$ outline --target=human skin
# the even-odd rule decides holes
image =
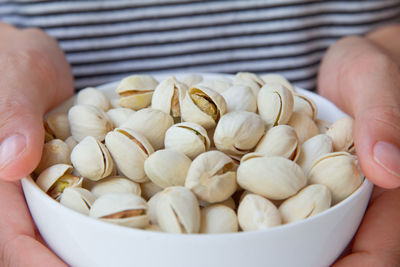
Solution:
[[[377,185],[375,192],[363,221],[347,254],[335,263],[335,267],[358,266],[396,266],[400,259],[400,229],[398,225],[400,218],[400,189],[395,189],[400,186],[400,153],[396,148],[400,147],[400,67],[400,26],[382,28],[364,37],[346,37],[334,44],[327,52],[322,62],[318,79],[319,93],[330,99],[343,110],[355,118],[355,144],[361,166],[366,176]],[[31,173],[40,160],[44,137],[42,122],[43,114],[73,94],[73,81],[70,68],[62,52],[55,41],[39,30],[18,30],[12,26],[0,23],[0,126],[0,266],[46,266],[57,267],[66,265],[44,245],[30,217],[20,185],[19,179]],[[382,141],[378,147],[373,148],[378,141]]]

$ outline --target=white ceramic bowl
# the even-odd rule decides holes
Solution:
[[[315,216],[303,221],[259,231],[209,235],[199,234],[184,235],[154,232],[128,228],[102,222],[68,209],[49,197],[35,184],[31,178],[23,178],[22,183],[24,192],[30,211],[38,229],[50,248],[62,259],[71,266],[82,267],[166,266],[181,267],[228,266],[232,267],[255,266],[293,266],[318,267],[330,265],[342,252],[354,235],[363,217],[373,187],[372,183],[366,179],[359,189],[346,199],[335,206]],[[327,100],[313,93],[298,89],[299,92],[313,99],[318,107],[319,111],[318,117],[329,121],[333,121],[345,115],[340,110]],[[111,83],[98,88],[113,97],[116,83]],[[204,77],[213,78],[218,76],[205,73]],[[157,75],[157,79],[163,79],[167,75]]]

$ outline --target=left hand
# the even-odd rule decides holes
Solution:
[[[349,254],[344,256],[335,263],[334,267],[357,266],[398,266],[400,262],[400,229],[399,225],[400,217],[400,54],[400,26],[389,26],[363,37],[347,37],[340,40],[329,49],[324,58],[321,65],[318,80],[318,89],[320,94],[330,99],[339,107],[355,119],[354,130],[355,145],[361,168],[366,176],[376,185],[370,204],[352,244]]]

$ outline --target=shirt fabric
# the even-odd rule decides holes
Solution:
[[[131,74],[143,73],[154,74],[158,73],[207,72],[235,73],[241,71],[248,71],[260,74],[269,73],[280,73],[297,86],[308,89],[314,89],[319,63],[327,48],[341,37],[349,35],[361,35],[384,25],[400,21],[400,0],[366,1],[306,1],[284,0],[262,1],[206,1],[172,0],[92,1],[8,1],[0,0],[0,20],[11,23],[19,27],[39,27],[58,40],[71,65],[77,89],[120,79]]]

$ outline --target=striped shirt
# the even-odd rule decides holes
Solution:
[[[71,65],[77,89],[116,80],[133,73],[200,72],[211,72],[234,73],[240,71],[248,71],[261,74],[273,72],[282,74],[297,86],[314,90],[319,63],[327,48],[341,37],[349,35],[360,35],[382,26],[400,21],[400,0],[362,1],[301,1],[297,0],[241,1],[144,0],[96,1],[36,1],[20,0],[14,1],[0,0],[0,20],[22,27],[39,27],[58,40]]]

